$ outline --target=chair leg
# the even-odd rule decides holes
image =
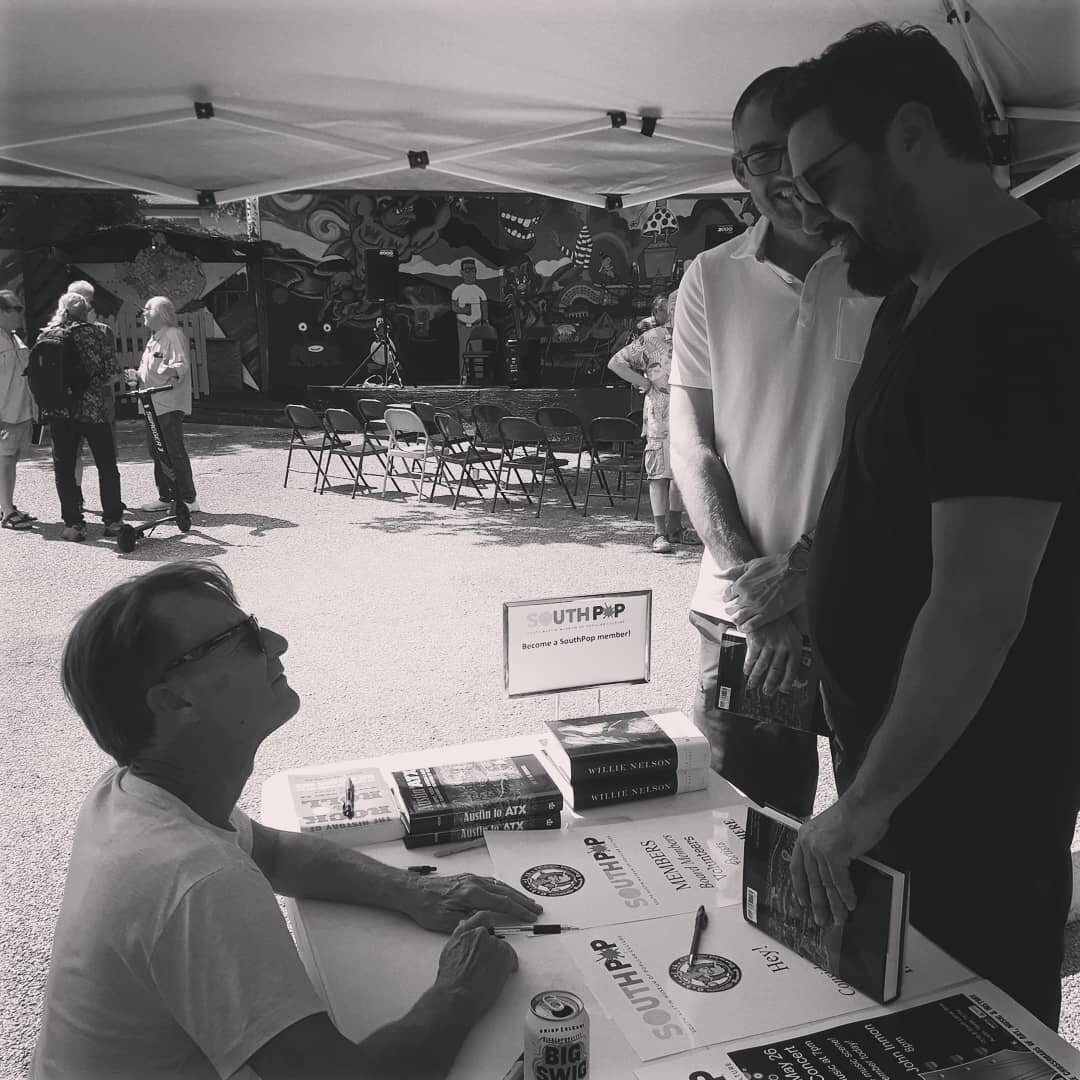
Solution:
[[[536,517],[539,518],[541,513],[546,482],[546,478],[549,464],[545,461],[540,480]],[[535,481],[535,472],[533,476]]]
[[[587,476],[587,484],[585,498],[583,508],[583,517],[587,517],[588,506],[591,492],[594,470],[594,466],[591,458]]]
[[[561,467],[557,466],[553,466],[555,475],[557,480],[567,496],[572,508],[576,511],[577,507],[572,494],[570,492],[569,487],[562,473]]]
[[[382,496],[385,497],[386,491],[386,487],[388,479],[392,479],[393,461],[393,456],[388,453],[385,460],[383,481],[381,491]],[[395,481],[395,489],[399,490]]]
[[[291,465],[291,457],[294,449],[294,445],[292,441],[290,441],[287,457],[287,463],[283,487],[287,488],[287,484]]]
[[[601,487],[605,493],[611,507],[614,508],[614,502],[603,465],[598,466],[598,476]]]
[[[492,503],[491,512],[495,512],[498,502],[499,495],[501,494],[501,478],[505,457],[505,455],[499,462],[495,471],[496,476],[495,483],[495,490]],[[504,502],[508,502],[504,494]]]
[[[511,461],[509,468],[513,471],[529,505],[532,505],[532,499],[528,489],[528,484],[523,480],[519,470]],[[535,486],[536,480],[536,473],[532,471],[531,476],[532,485]]]

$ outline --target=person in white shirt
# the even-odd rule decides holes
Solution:
[[[261,742],[298,712],[299,698],[287,681],[282,658],[289,643],[240,610],[229,578],[210,561],[174,562],[114,586],[79,616],[63,651],[62,676],[65,693],[97,744],[117,762],[94,783],[80,810],[52,951],[41,1026],[30,1071],[31,1080],[177,1080],[319,1078],[443,1078],[468,1031],[498,996],[517,963],[513,948],[490,932],[494,920],[533,921],[541,909],[535,902],[502,882],[467,874],[422,876],[391,868],[331,839],[263,827],[236,808]],[[449,934],[434,983],[404,1016],[355,1044],[336,1029],[308,978],[274,894],[396,909],[428,929]]]
[[[184,418],[192,412],[191,368],[186,337],[179,327],[175,307],[169,297],[157,296],[147,300],[142,311],[145,326],[150,333],[135,376],[139,388],[170,387],[169,391],[154,396],[153,402],[162,436],[170,459],[175,479],[170,479],[159,462],[148,435],[148,445],[154,465],[154,476],[159,498],[139,508],[143,511],[151,512],[170,509],[177,498],[185,502],[191,514],[199,512],[191,465],[183,435]]]
[[[717,707],[718,638],[732,624],[747,633],[749,685],[768,694],[789,689],[797,670],[805,628],[805,570],[818,510],[840,451],[845,405],[879,301],[861,296],[849,287],[842,254],[830,246],[832,236],[806,234],[786,150],[786,132],[772,116],[772,102],[789,69],[777,68],[760,75],[743,92],[733,114],[734,175],[749,191],[762,217],[749,231],[696,257],[681,280],[674,329],[670,408],[672,468],[690,518],[706,545],[690,617],[701,633],[700,674],[694,711],[696,724],[710,737],[713,768],[754,798],[801,816],[812,811],[818,775],[816,738],[774,723],[746,721]],[[818,731],[827,733],[819,707]]]
[[[34,407],[25,372],[28,359],[28,350],[16,331],[23,326],[23,306],[15,292],[0,289],[0,528],[21,531],[31,529],[36,518],[19,510],[14,503],[17,461],[31,442]]]
[[[451,294],[452,304],[458,324],[460,375],[464,376],[466,362],[464,355],[467,344],[476,326],[487,321],[487,297],[482,287],[476,283],[477,266],[473,258],[463,258],[460,265],[463,281],[456,286]]]

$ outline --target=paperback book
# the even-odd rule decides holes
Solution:
[[[904,967],[904,948],[907,920],[908,876],[870,857],[861,857],[851,865],[850,872],[858,903],[843,925],[817,926],[811,909],[800,906],[791,885],[789,865],[800,822],[768,808],[749,807],[747,814],[743,883],[743,912],[745,919],[770,937],[879,1002],[886,1003],[899,996]]]
[[[515,831],[555,830],[561,828],[561,813],[543,816],[533,816],[512,820],[494,821],[483,824],[430,832],[407,833],[403,840],[404,846],[409,849],[461,842],[482,837],[486,832]]]
[[[297,830],[307,833],[340,833],[351,841],[364,844],[385,842],[403,837],[405,827],[386,776],[379,768],[365,767],[348,771],[338,770],[331,773],[311,774],[302,773],[290,774],[288,780]],[[343,807],[346,801],[347,787],[351,780],[353,786],[352,817],[346,816]]]
[[[744,669],[747,647],[746,635],[733,628],[726,628],[721,636],[715,707],[747,718],[776,722],[800,731],[814,733],[813,714],[817,687],[811,647],[805,637],[799,664],[799,669],[789,692],[778,692],[767,696],[759,689],[749,689]]]
[[[409,833],[429,833],[499,822],[560,814],[564,801],[562,793],[536,755],[525,754],[467,762],[446,764],[394,772],[392,776]]]
[[[592,717],[547,721],[546,753],[570,783],[625,782],[643,776],[707,769],[711,760],[708,740],[684,713],[676,711],[657,712],[635,711]]]

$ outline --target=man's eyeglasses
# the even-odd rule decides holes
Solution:
[[[818,206],[824,205],[824,200],[807,177],[808,173],[818,169],[842,150],[854,141],[849,139],[842,142],[826,155],[811,165],[802,173],[793,177],[793,183],[797,193],[803,201]]]
[[[787,152],[785,146],[773,146],[763,148],[744,154],[735,154],[732,161],[741,163],[749,174],[755,176],[767,175],[777,171],[781,168],[783,159]]]
[[[266,651],[261,629],[255,616],[249,614],[245,619],[189,650],[166,666],[164,671],[168,672],[183,664],[195,661],[205,656],[217,646],[235,635],[243,633],[250,644],[265,656]]]

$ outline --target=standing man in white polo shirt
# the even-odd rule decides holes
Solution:
[[[786,150],[786,132],[772,117],[772,101],[788,70],[780,67],[757,77],[742,94],[733,113],[734,175],[749,191],[762,217],[748,232],[695,258],[681,282],[675,323],[670,412],[673,471],[692,521],[706,545],[690,617],[701,633],[700,678],[694,708],[695,722],[711,740],[713,768],[755,799],[801,816],[812,812],[818,773],[816,738],[776,724],[742,719],[717,708],[718,638],[731,624],[747,632],[750,684],[769,694],[787,689],[796,672],[806,625],[804,607],[805,577],[818,510],[840,452],[845,405],[879,301],[851,291],[842,254],[830,246],[833,236],[805,234]]]

